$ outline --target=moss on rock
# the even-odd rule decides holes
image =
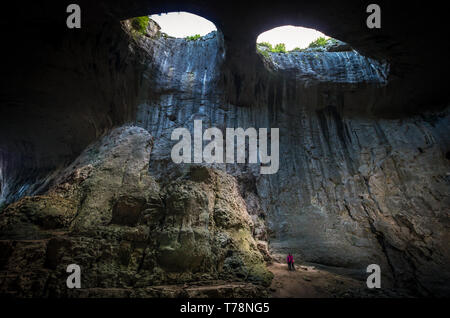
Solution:
[[[46,296],[65,297],[70,293],[65,286],[66,274],[65,270],[68,264],[79,264],[83,270],[83,288],[144,288],[164,284],[182,284],[202,281],[206,283],[221,279],[227,281],[244,281],[267,287],[272,277],[252,235],[253,225],[235,178],[219,170],[196,166],[161,188],[148,172],[148,164],[153,140],[146,130],[135,127],[122,127],[114,130],[90,146],[65,170],[58,176],[49,191],[43,195],[23,198],[7,207],[0,217],[0,231],[4,239],[5,251],[0,257],[2,270],[8,270],[8,277],[0,289],[0,294],[7,294],[10,290],[16,290],[16,279],[23,280],[21,296]],[[18,243],[31,239],[35,240],[36,249],[30,253],[30,244]],[[35,276],[34,272],[45,272],[43,281]],[[35,285],[48,287],[32,288]]]

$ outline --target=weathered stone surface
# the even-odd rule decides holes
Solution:
[[[151,28],[144,37],[131,37],[110,17],[127,18],[169,8],[172,2],[134,0],[124,6],[95,2],[83,21],[96,28],[85,27],[78,33],[37,23],[27,41],[6,29],[5,42],[11,45],[4,75],[0,141],[0,201],[16,202],[1,210],[0,228],[1,293],[18,296],[72,296],[65,286],[65,265],[76,262],[84,267],[85,295],[158,295],[187,295],[169,288],[167,292],[147,291],[147,286],[193,281],[238,278],[264,283],[270,278],[262,261],[265,246],[254,239],[267,240],[273,256],[291,251],[297,259],[352,270],[362,275],[370,262],[382,265],[383,283],[394,288],[406,288],[418,295],[449,296],[449,244],[449,111],[427,113],[428,109],[445,109],[449,101],[444,79],[449,71],[448,49],[426,50],[417,35],[440,43],[443,32],[431,32],[436,25],[412,27],[414,13],[426,14],[419,5],[401,9],[407,19],[396,17],[396,6],[383,1],[383,20],[392,27],[369,31],[360,20],[360,4],[333,5],[316,2],[285,2],[275,8],[264,6],[255,11],[251,2],[238,5],[242,10],[229,9],[211,2],[197,1],[196,12],[215,20],[220,30],[195,42],[161,37]],[[280,171],[274,176],[259,176],[258,165],[215,165],[211,167],[176,166],[170,161],[171,131],[178,126],[192,129],[193,119],[203,119],[205,127],[280,127]],[[281,22],[294,24],[300,21],[348,43],[371,59],[354,52],[297,53],[290,55],[271,54],[270,61],[260,60],[254,49],[256,35]],[[113,127],[135,119],[137,127],[118,129],[88,148],[70,168],[65,167],[91,142]],[[61,16],[62,7],[29,9],[37,17]],[[156,139],[149,164],[148,144],[151,135]],[[441,20],[433,13],[433,21]]]
[[[0,258],[1,294],[23,297],[34,296],[61,296],[98,297],[141,296],[152,297],[164,295],[171,296],[170,291],[144,289],[150,286],[197,281],[212,281],[219,278],[229,281],[244,281],[263,286],[270,285],[271,273],[267,271],[264,260],[252,235],[252,223],[234,177],[222,172],[203,167],[192,167],[188,173],[173,180],[163,188],[148,174],[148,164],[153,141],[148,132],[141,128],[126,126],[114,130],[90,146],[67,168],[56,179],[56,183],[45,195],[24,198],[9,206],[1,213],[0,226],[2,253]],[[262,295],[264,289],[247,283],[242,291],[237,287],[230,287],[229,292],[221,291],[221,286],[211,290],[185,291],[183,295],[204,296]],[[71,292],[65,287],[66,267],[73,263],[81,266],[83,291]]]
[[[299,118],[290,130],[301,131],[304,136],[296,148],[285,154],[279,174],[261,182],[257,190],[270,198],[265,205],[268,211],[270,226],[276,234],[270,243],[273,249],[285,252],[292,251],[302,259],[323,264],[364,269],[370,263],[380,264],[386,276],[384,282],[397,286],[406,286],[425,294],[447,294],[449,253],[446,238],[448,234],[449,201],[448,161],[444,156],[448,143],[448,112],[436,117],[430,123],[429,118],[413,118],[401,121],[373,120],[340,117],[331,109],[311,115],[307,122],[291,113],[288,118]]]
[[[105,23],[98,23],[93,27],[80,29],[77,33],[65,28],[65,21],[61,26],[38,31],[35,27],[27,29],[27,39],[12,45],[19,37],[10,31],[4,41],[11,41],[8,62],[2,64],[4,77],[8,79],[1,88],[2,100],[0,110],[1,128],[0,139],[0,205],[13,202],[26,195],[32,195],[45,192],[61,168],[65,167],[73,161],[86,147],[112,128],[133,120],[135,112],[135,100],[145,59],[145,56],[130,34],[124,30],[120,21],[112,21]]]
[[[275,3],[260,4],[255,1],[237,1],[232,4],[203,0],[177,1],[159,0],[153,1],[131,0],[125,3],[106,1],[83,1],[83,28],[75,31],[65,28],[65,16],[61,14],[69,3],[61,2],[56,5],[43,5],[27,0],[27,10],[22,10],[24,3],[10,3],[9,13],[21,12],[24,20],[33,20],[33,29],[12,14],[5,16],[2,37],[8,45],[3,71],[6,80],[2,87],[0,146],[0,202],[12,202],[23,196],[45,191],[52,171],[70,162],[91,142],[112,127],[133,119],[135,100],[142,78],[142,57],[139,50],[120,27],[119,20],[141,15],[177,10],[184,10],[201,15],[213,22],[225,36],[227,53],[224,57],[232,67],[236,80],[245,86],[254,80],[252,66],[258,58],[253,47],[259,33],[284,24],[298,25],[313,28],[350,44],[359,53],[391,63],[387,93],[378,94],[376,98],[385,102],[361,104],[354,111],[401,117],[432,109],[444,109],[449,97],[445,79],[450,65],[446,55],[449,43],[441,40],[447,35],[439,23],[445,19],[445,10],[436,10],[435,6],[419,5],[404,6],[401,2],[383,1],[377,2],[383,9],[383,23],[388,27],[375,30],[367,28],[363,22],[367,16],[364,6],[357,1],[337,4],[332,1],[279,1]],[[439,50],[426,50],[427,43],[439,43]],[[416,23],[415,16],[420,16],[425,23]],[[22,39],[21,34],[27,34],[27,40]]]
[[[220,33],[191,42],[180,39],[150,38],[146,43],[151,57],[147,74],[154,77],[142,94],[136,123],[149,131],[157,140],[150,164],[152,173],[158,180],[171,179],[186,168],[174,167],[170,159],[171,131],[178,126],[192,130],[193,119],[202,119],[204,127],[280,127],[280,171],[273,175],[259,176],[258,165],[214,165],[237,177],[248,211],[252,216],[256,235],[265,238],[270,234],[270,247],[274,254],[292,252],[297,259],[351,269],[363,279],[367,265],[374,263],[381,264],[385,286],[408,288],[418,294],[433,295],[447,294],[448,265],[450,261],[447,245],[449,206],[448,160],[445,156],[450,143],[448,137],[449,111],[398,120],[379,119],[354,113],[354,109],[378,103],[377,95],[383,94],[387,68],[354,52],[318,52],[313,60],[309,53],[271,54],[271,64],[280,66],[268,73],[263,70],[253,74],[253,89],[243,93],[239,82],[228,73],[223,74],[224,61],[219,53],[224,50]],[[230,104],[230,95],[245,94],[259,107]]]

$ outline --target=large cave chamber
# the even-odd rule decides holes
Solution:
[[[276,293],[277,282],[285,277],[278,272],[288,253],[293,254],[301,280],[290,283],[320,284],[325,291],[314,296],[361,297],[440,296],[449,294],[450,265],[449,233],[450,179],[450,117],[447,99],[431,98],[427,106],[428,82],[419,90],[420,77],[395,45],[384,47],[379,37],[369,38],[343,27],[334,31],[327,22],[315,23],[305,17],[306,26],[316,26],[334,37],[309,47],[291,50],[255,41],[258,34],[280,25],[274,22],[237,29],[234,20],[213,5],[197,12],[214,21],[216,29],[206,34],[180,37],[168,35],[151,15],[165,12],[157,5],[149,9],[138,1],[128,9],[111,6],[108,21],[86,31],[62,36],[61,42],[46,38],[42,52],[34,52],[28,69],[7,68],[12,80],[4,87],[1,115],[0,169],[0,294],[21,297],[221,297],[302,296]],[[250,138],[232,146],[235,153],[245,147],[244,163],[208,162],[195,159],[195,138],[211,127],[223,133],[223,146],[227,128],[261,131],[267,128],[267,145],[277,138],[278,168],[272,173],[261,173],[266,163],[250,161]],[[181,141],[172,134],[182,127],[192,140],[191,163],[173,161],[173,148]],[[83,289],[68,289],[66,266],[77,263],[83,270]],[[383,289],[366,289],[367,266],[377,264],[381,269]],[[201,139],[203,150],[210,142]],[[22,60],[19,54],[10,64]],[[286,22],[302,22],[287,17]]]

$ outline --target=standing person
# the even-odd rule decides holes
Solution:
[[[289,253],[287,257],[288,269],[289,270],[294,270],[295,272],[294,261],[293,257],[291,253]]]

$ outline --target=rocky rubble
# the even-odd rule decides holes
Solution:
[[[72,127],[83,136],[74,135],[75,149],[62,156],[55,145],[40,147],[40,140],[51,141],[47,135],[36,134],[33,142],[11,142],[22,147],[2,152],[2,155],[31,153],[32,148],[55,155],[59,164],[50,174],[40,163],[48,156],[28,170],[14,156],[2,157],[2,184],[10,201],[17,201],[3,208],[0,213],[0,293],[5,296],[122,296],[263,295],[272,275],[265,268],[272,255],[293,252],[297,262],[311,262],[352,271],[363,281],[368,263],[381,265],[383,286],[390,290],[408,290],[412,295],[448,296],[450,252],[447,242],[449,234],[449,109],[411,116],[406,100],[415,99],[396,92],[392,82],[399,84],[399,77],[391,76],[389,64],[351,52],[311,52],[311,53],[271,54],[271,63],[277,67],[268,69],[263,61],[232,51],[230,39],[218,31],[195,41],[163,37],[151,26],[146,35],[117,40],[123,50],[122,58],[114,59],[115,48],[103,48],[112,54],[102,74],[113,74],[122,68],[128,70],[119,80],[105,80],[102,83],[133,83],[133,88],[127,91],[133,97],[117,96],[119,108],[112,107],[111,114],[104,117],[110,104],[100,97],[102,107],[91,114],[83,108],[89,119],[90,133],[75,123]],[[202,119],[206,127],[278,127],[280,130],[280,172],[262,177],[254,165],[175,165],[170,161],[171,131],[177,127],[192,129],[193,119]],[[82,267],[82,290],[68,290],[65,286],[66,266],[74,262]],[[131,41],[145,52],[145,71],[136,73],[133,63],[127,63],[132,48],[123,44]],[[102,136],[82,153],[67,169],[65,161],[88,142]],[[113,124],[131,118],[135,125],[109,130]],[[21,136],[24,141],[33,139],[17,130],[6,130],[3,136]],[[47,190],[36,177],[36,171],[53,181]],[[23,189],[40,189],[39,195],[25,196]],[[396,118],[382,118],[379,114],[402,114]],[[56,126],[54,135],[70,137]],[[34,177],[25,182],[13,173]],[[401,82],[400,88],[408,86],[414,77]],[[73,145],[72,143],[59,140],[57,145]],[[349,297],[361,293],[358,291],[348,291]],[[111,97],[109,88],[103,90],[105,96]],[[99,126],[94,114],[103,120]],[[70,110],[78,110],[77,105],[68,107]],[[42,116],[53,114],[53,108]]]
[[[368,265],[374,263],[381,265],[384,287],[410,289],[415,295],[444,295],[448,293],[447,283],[450,254],[447,245],[449,208],[448,153],[450,142],[448,138],[449,110],[398,119],[376,118],[360,110],[376,107],[385,91],[390,65],[363,56],[356,52],[333,52],[270,54],[271,64],[278,66],[269,70],[264,63],[244,65],[241,70],[248,78],[240,78],[230,70],[222,55],[226,49],[219,32],[196,41],[158,38],[144,40],[150,57],[146,76],[150,79],[141,95],[136,123],[157,138],[150,165],[156,178],[163,180],[174,177],[170,154],[171,145],[170,134],[175,127],[185,127],[192,130],[193,119],[202,119],[206,127],[256,127],[278,127],[280,131],[280,169],[277,174],[263,176],[250,164],[221,166],[220,169],[236,176],[256,228],[255,232],[269,242],[269,247],[274,254],[293,252],[296,259],[352,270],[363,280]]]
[[[38,296],[87,296],[147,296],[204,295],[203,291],[183,291],[176,284],[207,282],[212,285],[219,279],[245,283],[226,286],[224,293],[219,286],[216,291],[219,296],[246,295],[262,295],[272,279],[252,233],[253,224],[242,199],[235,178],[221,171],[193,166],[185,175],[173,180],[163,189],[149,174],[148,166],[153,140],[149,133],[139,127],[127,126],[115,129],[85,150],[56,180],[55,184],[43,195],[23,198],[7,207],[2,213],[0,221],[0,260],[1,294],[23,297]],[[70,264],[81,265],[82,290],[69,290],[66,286],[66,267]],[[157,288],[161,285],[173,285],[174,290],[171,295],[170,288]]]

